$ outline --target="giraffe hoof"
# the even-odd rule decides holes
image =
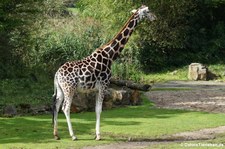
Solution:
[[[72,138],[72,142],[73,141],[77,140],[77,137],[73,136]]]
[[[55,141],[56,140],[60,140],[60,137],[58,136],[54,136]]]

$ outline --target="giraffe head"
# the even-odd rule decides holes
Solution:
[[[138,15],[140,20],[144,19],[142,18],[146,18],[151,21],[157,20],[156,19],[156,18],[155,14],[151,12],[147,6],[143,5],[137,10],[132,10],[132,13],[134,13]]]

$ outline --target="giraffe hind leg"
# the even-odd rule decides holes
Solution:
[[[52,118],[54,130],[53,131],[54,138],[57,140],[60,140],[60,138],[58,134],[58,114],[60,107],[60,106],[62,102],[64,97],[63,96],[62,90],[59,88],[59,85],[56,89],[55,94],[53,96],[53,118]]]
[[[70,92],[65,94],[65,98],[63,104],[62,109],[65,115],[67,122],[70,135],[71,136],[73,141],[77,140],[77,138],[74,134],[71,122],[70,115],[70,111],[72,100],[74,93],[74,91],[70,91]],[[71,90],[73,90],[72,88]]]

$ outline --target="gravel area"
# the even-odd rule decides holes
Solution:
[[[161,108],[178,109],[183,109],[199,111],[203,111],[221,113],[225,113],[225,83],[220,82],[198,81],[170,81],[170,82],[158,84],[153,85],[152,90],[152,91],[146,93],[146,95],[149,99],[150,100],[155,103],[156,106]]]

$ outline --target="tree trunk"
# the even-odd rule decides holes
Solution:
[[[131,81],[125,80],[117,80],[113,78],[110,80],[111,84],[113,84],[119,86],[125,86],[131,89],[145,91],[149,91],[151,89],[151,85],[145,84],[135,83]]]

